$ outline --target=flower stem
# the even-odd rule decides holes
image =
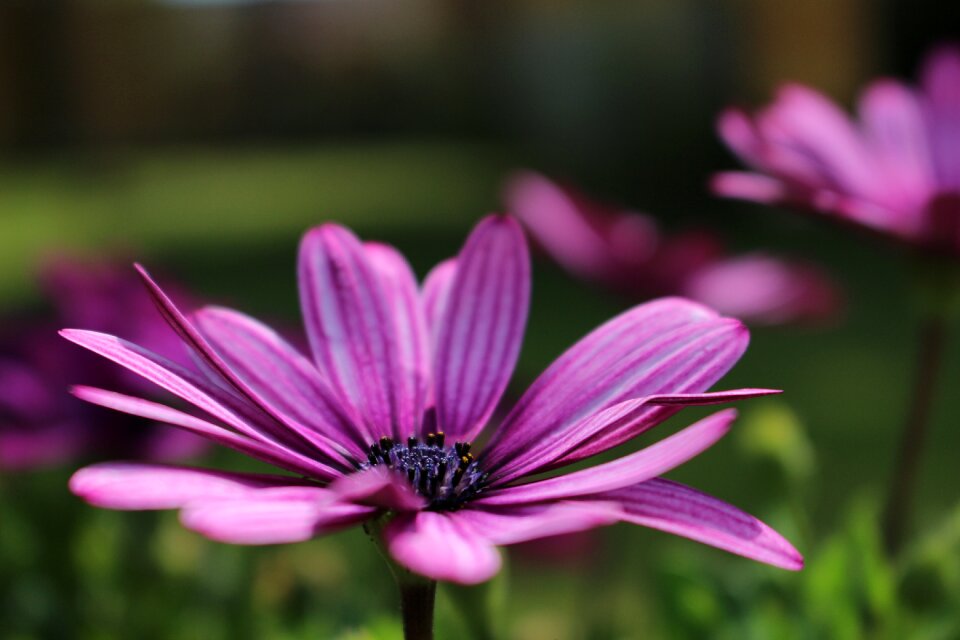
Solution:
[[[908,412],[900,434],[892,480],[887,498],[882,520],[885,549],[892,557],[902,548],[912,513],[916,482],[922,456],[929,429],[930,416],[947,333],[945,313],[928,312],[922,322],[919,335],[919,349],[915,380]]]
[[[434,607],[436,590],[436,582],[424,579],[407,580],[398,577],[398,584],[400,591],[403,628],[405,640],[433,640]]]
[[[397,583],[400,593],[402,623],[405,640],[433,640],[434,608],[437,582],[410,571],[393,560],[386,548],[383,537],[383,529],[390,517],[385,515],[364,524],[364,530],[369,536],[386,562]]]

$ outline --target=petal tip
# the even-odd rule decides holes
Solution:
[[[88,479],[90,467],[84,467],[73,473],[68,482],[68,488],[70,492],[79,497],[86,499],[86,491],[88,487]]]
[[[506,213],[499,213],[495,212],[487,215],[480,220],[475,226],[474,231],[482,229],[495,228],[506,230],[521,237],[525,237],[522,225],[513,215]]]
[[[72,474],[68,482],[68,489],[73,494],[91,505],[107,508],[122,508],[109,499],[109,495],[103,495],[101,490],[110,485],[113,474],[111,472],[124,463],[98,463],[81,468]]]

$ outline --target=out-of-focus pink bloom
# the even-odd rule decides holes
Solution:
[[[247,315],[221,308],[204,308],[187,318],[144,271],[143,277],[171,325],[204,364],[206,376],[194,375],[144,348],[103,333],[65,329],[64,337],[125,367],[184,399],[197,409],[190,414],[141,398],[85,386],[74,392],[90,402],[178,426],[276,466],[288,474],[256,475],[150,464],[102,463],[76,472],[70,489],[93,504],[114,509],[181,509],[181,523],[213,539],[238,544],[267,544],[303,541],[348,526],[368,524],[380,530],[386,550],[396,562],[430,579],[472,584],[491,578],[501,567],[497,547],[622,522],[661,529],[779,567],[800,569],[803,559],[785,539],[759,520],[710,496],[657,476],[703,452],[729,430],[735,412],[723,410],[653,445],[617,460],[544,479],[542,473],[594,457],[652,428],[685,406],[714,404],[776,392],[762,389],[705,392],[737,361],[747,346],[748,332],[740,322],[684,299],[663,299],[633,308],[594,331],[561,356],[523,395],[480,450],[471,445],[486,427],[511,377],[523,339],[531,287],[528,251],[520,226],[510,218],[492,215],[479,223],[456,258],[440,263],[420,286],[404,257],[389,245],[363,243],[346,228],[327,223],[305,234],[298,263],[301,301],[312,357],[305,356],[270,329]]]
[[[170,330],[137,280],[128,275],[128,269],[105,263],[90,264],[60,258],[46,266],[39,279],[45,300],[53,309],[47,316],[6,319],[0,337],[0,472],[22,470],[52,465],[83,457],[107,455],[157,460],[175,460],[195,455],[207,447],[203,440],[190,434],[160,428],[80,402],[68,394],[69,383],[79,376],[133,392],[146,393],[150,388],[142,379],[64,344],[56,331],[65,323],[97,327],[129,337],[172,359],[185,362],[186,353],[175,333]]]
[[[786,262],[762,253],[728,257],[716,235],[702,231],[692,231],[665,237],[650,216],[597,203],[534,172],[525,171],[516,174],[506,183],[505,196],[506,208],[521,219],[551,256],[575,276],[605,286],[631,298],[644,299],[664,295],[682,295],[704,303],[723,313],[757,324],[776,324],[820,320],[834,314],[840,306],[840,297],[835,287],[820,269],[810,264]]]
[[[960,254],[960,47],[945,46],[933,51],[923,65],[919,87],[912,87],[892,79],[880,79],[868,86],[859,100],[857,122],[824,95],[804,86],[793,84],[782,87],[773,103],[752,116],[739,109],[728,109],[718,120],[719,135],[753,172],[723,172],[713,178],[713,189],[718,194],[766,203],[799,206],[933,251]]]

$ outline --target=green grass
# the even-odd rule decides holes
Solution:
[[[297,149],[176,149],[147,153],[132,152],[24,166],[0,164],[0,301],[19,298],[29,291],[32,270],[45,253],[55,249],[96,253],[108,248],[147,257],[168,251],[220,252],[224,247],[254,243],[262,246],[296,237],[306,227],[332,218],[364,230],[389,231],[415,224],[432,229],[461,228],[496,204],[496,184],[503,167],[490,150],[471,144],[408,144],[396,143]]]

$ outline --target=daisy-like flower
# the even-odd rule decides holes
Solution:
[[[718,126],[721,137],[753,172],[727,172],[716,175],[712,186],[718,194],[766,203],[799,206],[931,250],[956,255],[960,250],[960,47],[945,46],[933,51],[924,63],[919,87],[912,87],[892,79],[881,79],[868,86],[858,102],[858,121],[854,121],[839,107],[814,89],[792,84],[782,88],[773,103],[752,117],[740,109],[731,109],[720,115]]]
[[[657,477],[708,448],[728,430],[735,413],[723,410],[649,447],[610,462],[546,478],[530,478],[594,456],[644,433],[686,405],[706,405],[771,393],[761,388],[705,393],[741,356],[749,338],[742,324],[685,299],[664,299],[634,308],[590,333],[544,372],[481,447],[474,445],[505,390],[521,347],[530,291],[529,253],[519,224],[507,217],[491,216],[478,224],[458,256],[435,267],[420,288],[406,260],[388,245],[361,242],[347,229],[327,223],[304,236],[299,257],[299,292],[313,358],[306,357],[257,320],[224,308],[203,308],[187,318],[141,269],[141,274],[166,318],[204,366],[199,376],[139,346],[109,335],[73,329],[62,331],[66,338],[130,369],[192,404],[198,411],[188,413],[147,400],[87,386],[74,392],[90,402],[178,426],[281,468],[289,474],[255,475],[151,464],[109,463],[82,468],[70,481],[72,491],[94,505],[118,509],[180,509],[182,524],[213,539],[238,544],[291,543],[361,523],[378,532],[385,550],[399,565],[430,579],[470,584],[487,580],[500,569],[497,546],[625,521],[660,529],[787,569],[800,569],[803,559],[785,539],[756,519],[694,489]]]
[[[78,351],[57,337],[56,330],[68,323],[127,335],[168,358],[187,360],[181,341],[156,312],[152,301],[133,274],[106,261],[90,263],[58,256],[44,265],[39,278],[41,293],[51,308],[48,313],[6,318],[0,340],[0,473],[30,470],[97,455],[122,456],[159,461],[181,460],[199,454],[207,448],[207,441],[182,431],[138,425],[135,418],[76,401],[63,393],[65,387],[82,375],[100,384],[131,392],[150,393],[151,384],[90,354]]]
[[[665,236],[651,216],[595,202],[534,172],[524,171],[516,174],[507,182],[504,198],[506,208],[523,222],[542,246],[559,264],[576,277],[599,284],[632,300],[644,300],[663,295],[680,295],[703,303],[721,312],[754,324],[772,325],[825,319],[838,311],[841,296],[828,277],[812,264],[785,261],[764,253],[729,256],[717,235],[700,230]]]

